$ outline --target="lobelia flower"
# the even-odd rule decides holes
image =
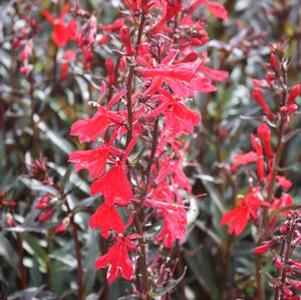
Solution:
[[[108,85],[111,86],[114,84],[115,80],[115,75],[114,64],[113,60],[109,57],[107,59],[106,57],[105,64],[106,70],[108,74],[109,78],[108,81]]]
[[[271,132],[269,127],[264,123],[260,123],[260,124],[258,127],[257,132],[259,139],[260,139],[266,154],[269,159],[273,158],[274,156],[274,152],[271,146]]]
[[[94,116],[89,119],[85,120],[79,120],[77,121],[72,125],[70,135],[74,136],[78,136],[80,143],[86,142],[90,142],[94,141],[99,137],[103,135],[109,126],[113,124],[112,120],[106,115],[105,115],[103,110],[99,109]]]
[[[183,201],[180,195],[175,188],[170,187],[166,180],[165,181],[161,181],[155,189],[153,188],[147,196],[144,202],[145,206],[154,208],[158,211],[159,215],[163,217],[163,223],[162,228],[160,232],[156,238],[156,241],[159,242],[163,240],[165,247],[170,248],[173,246],[175,241],[178,240],[182,241],[185,239],[187,222],[187,218],[186,209],[184,205],[183,206]]]
[[[190,109],[185,105],[181,103],[179,98],[173,97],[166,92],[165,90],[159,89],[161,95],[155,96],[153,97],[162,100],[162,104],[155,109],[149,114],[146,116],[152,118],[157,116],[161,114],[161,113],[165,115],[166,119],[165,126],[169,128],[169,130],[179,136],[184,133],[192,133],[195,126],[199,125],[201,120],[200,115],[196,112]]]
[[[130,182],[128,180],[125,170],[126,167],[124,162],[117,162],[109,171],[99,178],[94,181],[91,185],[91,190],[92,196],[99,193],[104,195],[104,199],[105,203],[109,206],[114,206],[115,202],[122,206],[126,206],[130,203],[128,202],[133,199],[133,194],[132,194]]]
[[[179,187],[190,192],[191,190],[191,186],[189,181],[182,169],[180,163],[182,162],[171,159],[167,159],[166,157],[162,163],[158,174],[156,178],[156,182],[159,183],[165,181],[167,176],[171,177],[174,184],[175,184]]]
[[[287,100],[287,104],[282,107],[281,108],[281,113],[284,115],[288,115],[288,116],[295,112],[298,108],[298,107],[295,102],[297,97],[300,95],[300,84],[295,84],[291,89],[289,96]]]
[[[162,29],[167,23],[167,22],[177,15],[181,10],[182,8],[182,0],[166,0],[168,1],[157,2],[157,4],[161,4],[162,13],[163,15],[161,20],[156,24],[152,30],[152,34],[155,34],[161,31],[162,33]]]
[[[241,199],[237,206],[224,215],[219,223],[223,226],[228,225],[228,230],[229,234],[234,234],[237,236],[241,234],[245,229],[250,219],[257,220],[257,215],[258,211],[261,206],[270,206],[270,204],[264,201],[260,193],[259,192],[259,188],[253,188],[250,193],[246,195],[243,199]]]
[[[216,17],[221,19],[226,20],[228,19],[228,15],[227,11],[224,6],[216,2],[214,2],[206,0],[197,0],[193,1],[188,1],[188,5],[185,8],[186,11],[191,12],[195,10],[201,5],[205,5],[209,12]]]
[[[120,135],[124,134],[127,130],[125,125],[125,121],[127,117],[127,113],[121,112],[115,112],[108,110],[116,103],[127,93],[125,89],[117,93],[109,102],[107,108],[103,108],[102,106],[99,106],[97,112],[91,118],[84,120],[78,120],[72,125],[70,135],[75,136],[79,138],[80,143],[87,142],[93,142],[98,138],[103,136],[106,131],[110,126],[115,125],[116,129]]]
[[[120,38],[125,47],[127,55],[132,56],[134,53],[134,49],[133,49],[131,41],[129,28],[126,26],[124,26],[120,28],[120,33],[119,31]]]
[[[97,208],[96,212],[90,217],[89,222],[91,228],[99,228],[101,236],[102,236],[107,239],[109,234],[110,230],[114,230],[117,234],[123,234],[125,231],[125,226],[117,210],[114,206],[107,205],[105,202],[104,204],[103,204]]]
[[[227,11],[224,7],[224,6],[216,2],[208,1],[207,1],[204,3],[210,13],[217,17],[221,19],[226,20],[228,19],[228,15]]]
[[[91,150],[81,151],[76,151],[70,154],[69,156],[69,160],[67,161],[74,163],[75,165],[75,170],[78,171],[83,169],[87,169],[91,178],[94,179],[100,176],[105,172],[106,164],[109,154],[109,147],[98,147],[96,148]]]
[[[77,35],[77,29],[78,27],[76,22],[72,19],[67,23],[64,22],[65,15],[67,14],[70,8],[69,5],[66,5],[58,18],[56,19],[47,11],[46,10],[42,11],[42,15],[54,26],[54,29],[52,33],[52,38],[57,47],[64,47],[70,39],[71,40],[75,40]]]
[[[69,224],[70,220],[70,219],[71,218],[67,217],[65,218],[64,218],[62,222],[55,227],[54,231],[56,234],[60,234],[64,232],[67,228]]]
[[[171,60],[175,57],[176,53],[172,53],[163,60],[161,64],[153,68],[141,68],[137,69],[137,73],[142,77],[147,79],[151,77],[152,81],[150,87],[145,91],[144,95],[152,95],[161,85],[164,81],[168,85],[175,94],[179,96],[193,96],[196,91],[205,92],[212,92],[217,89],[212,85],[211,80],[206,77],[200,75],[198,71],[200,64],[199,62],[190,62],[186,63],[170,64]]]
[[[186,210],[181,201],[177,203],[173,204],[172,203],[166,206],[161,208],[163,215],[163,225],[160,233],[156,236],[156,241],[159,242],[163,239],[165,247],[170,248],[173,246],[175,241],[178,240],[182,241],[185,239],[187,222],[187,215]]]
[[[277,175],[276,178],[278,182],[282,189],[287,190],[291,189],[292,185],[292,182],[285,177],[283,176]]]
[[[101,28],[102,30],[111,32],[116,33],[120,31],[120,28],[124,26],[124,18],[120,18],[116,19],[113,23],[107,24],[103,24]]]
[[[257,167],[257,172],[259,179],[264,179],[265,177],[265,169],[263,155],[263,151],[261,143],[259,142],[253,134],[251,134],[251,141],[253,148],[255,151],[257,155],[257,159],[256,163]]]
[[[255,151],[251,151],[249,152],[240,154],[236,154],[233,159],[234,162],[233,163],[231,167],[232,171],[235,172],[240,166],[244,166],[257,161],[258,157],[257,153]]]
[[[44,222],[48,220],[54,215],[55,211],[55,209],[48,209],[46,210],[40,215],[38,219],[40,222]]]
[[[263,242],[263,243],[253,249],[252,252],[257,255],[261,255],[265,253],[272,247],[276,244],[276,240],[275,239],[271,239],[271,240]]]
[[[132,234],[126,237],[117,237],[117,241],[111,246],[107,253],[100,257],[96,260],[95,265],[96,269],[104,268],[108,268],[107,277],[109,284],[112,284],[117,278],[121,276],[127,280],[131,280],[132,279],[134,267],[132,262],[130,259],[128,252],[132,251],[136,249],[136,245],[132,240],[140,238],[139,234]]]
[[[271,111],[268,105],[267,104],[263,94],[261,90],[257,88],[254,88],[253,91],[253,98],[262,109],[266,116],[271,120],[274,118],[274,114]]]
[[[40,210],[44,210],[49,204],[52,198],[53,197],[49,194],[46,194],[40,197],[39,198],[37,203],[35,207],[36,208]]]

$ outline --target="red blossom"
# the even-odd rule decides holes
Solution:
[[[130,259],[128,252],[135,249],[135,245],[132,240],[135,239],[140,238],[140,236],[136,234],[133,234],[126,237],[118,237],[116,243],[112,245],[107,253],[100,257],[96,260],[95,265],[96,269],[104,268],[108,268],[107,274],[108,282],[111,284],[119,277],[121,276],[127,280],[131,280],[133,275],[133,271],[134,269],[132,261]]]
[[[39,198],[37,203],[35,207],[40,210],[44,210],[49,204],[50,200],[51,202],[52,196],[50,194],[46,194],[44,195]]]
[[[134,52],[131,42],[130,34],[129,29],[127,26],[123,26],[120,30],[120,36],[121,40],[123,43],[126,49],[127,55],[131,56],[132,54],[133,56]]]
[[[296,97],[297,98],[300,94],[300,84],[297,84],[292,87],[287,101],[287,105],[289,106],[295,104]]]
[[[253,253],[259,255],[261,255],[267,252],[276,242],[274,239],[270,239],[272,240],[266,241],[264,242],[252,250]]]
[[[247,165],[251,163],[257,162],[258,156],[256,152],[255,151],[251,151],[249,152],[240,154],[236,154],[233,159],[234,161],[232,165],[232,170],[235,171],[238,167]]]
[[[203,4],[205,4],[210,13],[217,17],[221,19],[226,20],[228,19],[228,16],[227,11],[224,6],[216,2],[207,1]]]
[[[120,205],[128,205],[129,201],[133,199],[133,195],[131,190],[131,186],[128,180],[125,170],[125,165],[121,163],[118,163],[110,169],[106,174],[99,178],[94,181],[91,186],[91,191],[92,195],[99,193],[103,194],[105,198],[105,203],[110,206],[113,206],[116,201]]]
[[[40,215],[38,219],[40,222],[44,222],[48,220],[52,217],[55,212],[55,209],[48,209],[46,210]]]
[[[162,5],[163,15],[161,20],[156,24],[152,30],[152,33],[155,34],[161,31],[162,31],[162,29],[167,23],[170,20],[174,17],[181,11],[182,5],[182,0],[169,0],[165,1],[162,1]]]
[[[113,60],[109,57],[107,59],[106,57],[105,64],[106,68],[109,78],[108,82],[109,86],[112,86],[114,84],[115,80],[115,75],[114,64]]]
[[[99,137],[103,135],[106,130],[112,123],[112,121],[106,116],[102,110],[98,110],[98,111],[92,118],[85,120],[79,120],[77,121],[72,125],[70,135],[74,136],[78,136],[79,140],[81,143],[86,142],[90,142],[94,141]]]
[[[276,178],[278,182],[281,187],[282,188],[286,190],[289,190],[292,186],[292,182],[285,177],[283,176],[278,175],[277,177],[276,175]]]
[[[257,88],[254,88],[253,93],[253,98],[262,109],[263,111],[269,119],[273,119],[273,114],[270,109],[267,103],[261,90]]]
[[[264,148],[266,154],[269,159],[273,158],[274,154],[274,152],[271,146],[271,133],[269,127],[264,123],[260,123],[260,124],[257,130],[258,136],[259,137]]]
[[[226,225],[230,226],[228,230],[229,234],[234,234],[237,236],[241,234],[245,229],[250,219],[257,220],[257,215],[258,211],[261,206],[269,206],[269,204],[263,200],[263,199],[257,188],[253,188],[251,192],[244,197],[238,204],[235,208],[231,210],[223,216],[220,222],[222,226]]]
[[[66,218],[59,224],[55,227],[54,231],[56,234],[60,234],[64,232],[66,230],[70,220],[68,217]]]
[[[53,40],[57,47],[64,47],[70,39],[71,40],[75,40],[77,33],[77,24],[72,18],[68,23],[64,23],[64,20],[65,16],[69,10],[70,6],[66,5],[60,15],[59,18],[55,19],[53,17],[48,11],[42,11],[43,16],[54,26],[54,29],[52,35]]]
[[[104,173],[109,153],[109,151],[108,147],[101,148],[99,147],[91,150],[81,151],[76,151],[70,154],[69,156],[69,160],[67,161],[74,163],[75,165],[75,170],[78,171],[83,169],[87,169],[92,179],[94,179],[100,176]]]
[[[265,177],[265,169],[263,155],[263,151],[262,146],[260,143],[252,133],[251,135],[251,141],[253,148],[255,151],[257,155],[257,162],[256,160],[257,168],[257,172],[259,179],[264,179]]]
[[[123,234],[125,230],[125,226],[118,212],[114,206],[109,206],[106,204],[102,204],[90,218],[89,223],[91,228],[97,228],[101,229],[101,234],[104,238],[108,239],[109,232],[110,230],[114,230],[117,234]]]
[[[165,247],[170,248],[173,246],[175,241],[178,240],[183,241],[185,238],[186,232],[187,218],[186,209],[183,207],[181,202],[174,205],[170,204],[162,209],[163,211],[163,226],[161,231],[156,238],[156,241],[159,242],[163,239]]]
[[[115,32],[116,33],[120,31],[120,28],[124,26],[124,18],[120,18],[116,19],[113,23],[108,24],[104,24],[102,25],[102,29],[105,31]]]

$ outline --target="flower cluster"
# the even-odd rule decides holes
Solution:
[[[92,47],[114,46],[119,41],[120,48],[109,52],[105,60],[108,80],[101,83],[99,101],[90,103],[97,110],[91,118],[76,121],[71,127],[71,135],[78,137],[80,143],[89,142],[92,146],[90,150],[79,150],[70,154],[69,161],[75,164],[75,170],[87,169],[92,180],[91,187],[91,195],[102,195],[102,202],[90,219],[90,227],[99,229],[101,237],[113,242],[107,253],[100,257],[96,262],[96,268],[108,268],[108,279],[110,284],[120,276],[130,280],[134,278],[134,263],[129,256],[129,252],[136,253],[138,269],[136,279],[141,299],[148,299],[152,281],[149,267],[151,263],[147,255],[151,242],[162,243],[167,248],[172,248],[176,241],[184,241],[187,223],[185,193],[191,191],[191,186],[182,169],[188,142],[185,136],[192,133],[195,126],[200,123],[200,115],[190,107],[189,100],[198,92],[206,93],[216,91],[213,81],[221,81],[227,78],[227,72],[213,69],[207,66],[209,59],[205,51],[200,55],[194,50],[194,46],[203,46],[208,39],[204,24],[197,17],[204,7],[212,14],[222,19],[227,19],[227,13],[223,6],[215,2],[194,0],[183,3],[181,1],[135,1],[125,0],[122,8],[123,17],[110,24],[98,24],[93,16],[77,36],[76,41],[84,47]],[[58,46],[62,46],[61,40],[65,42],[71,38],[65,29],[71,24],[64,23],[62,17],[56,23],[52,37]],[[155,240],[150,233],[155,231],[156,235]],[[162,230],[157,230],[160,223]]]
[[[300,282],[290,277],[298,274],[299,263],[289,258],[293,249],[299,245],[298,223],[300,212],[293,211],[293,198],[288,192],[292,187],[292,182],[287,179],[281,166],[284,149],[288,140],[293,136],[290,132],[290,122],[297,107],[296,100],[300,93],[300,83],[288,88],[287,75],[288,62],[285,56],[285,44],[273,44],[270,49],[270,60],[267,68],[265,80],[253,79],[253,98],[264,114],[257,128],[257,134],[251,134],[251,143],[253,149],[249,152],[235,155],[231,170],[235,174],[241,166],[256,164],[256,173],[250,172],[250,192],[231,210],[224,215],[221,220],[221,225],[229,225],[229,234],[241,235],[251,220],[257,228],[257,236],[256,241],[258,246],[252,251],[256,254],[262,254],[280,242],[282,246],[280,255],[276,255],[273,260],[278,270],[277,279],[269,275],[270,283],[275,289],[275,299],[300,299],[295,296],[295,291],[300,290]],[[256,279],[259,299],[265,299],[265,295],[262,275],[263,261],[262,257],[256,257]],[[283,215],[287,215],[287,221],[280,229],[280,235],[275,234],[278,222]],[[268,101],[268,95],[264,95],[266,90],[274,101]]]
[[[298,277],[301,271],[301,264],[299,260],[293,257],[293,251],[300,247],[301,242],[300,235],[300,230],[301,214],[300,210],[293,210],[288,213],[284,222],[280,227],[278,233],[275,233],[272,239],[265,241],[257,247],[253,249],[253,253],[257,255],[262,255],[268,251],[270,251],[273,257],[273,263],[277,270],[277,277],[269,276],[270,285],[275,289],[275,295],[274,299],[295,300],[300,298],[295,294],[301,290],[301,283]],[[279,245],[280,245],[280,251],[279,255],[273,253]]]
[[[300,93],[300,85],[295,85],[288,91],[286,80],[286,74],[287,62],[284,56],[284,46],[281,44],[276,44],[271,47],[270,61],[268,65],[265,80],[253,79],[254,88],[253,91],[253,98],[263,111],[264,115],[257,129],[257,136],[251,133],[251,142],[253,150],[246,153],[236,154],[233,159],[233,163],[231,167],[232,172],[236,173],[241,166],[246,166],[252,164],[256,164],[257,177],[253,174],[251,193],[246,196],[238,203],[237,207],[225,214],[221,221],[221,225],[229,224],[229,233],[241,234],[247,226],[249,220],[255,221],[256,225],[259,221],[260,207],[264,206],[264,225],[269,224],[269,231],[273,232],[276,218],[272,216],[272,212],[280,208],[292,206],[293,200],[291,196],[285,192],[292,188],[292,182],[279,172],[279,165],[283,148],[285,144],[284,136],[288,133],[289,127],[289,122],[292,115],[297,109],[296,100]],[[274,103],[268,103],[263,91],[269,91],[274,97]],[[273,131],[277,140],[276,145],[272,144]],[[282,193],[280,197],[276,197],[276,191],[282,188]],[[254,202],[253,190],[256,190],[256,197],[257,201]]]

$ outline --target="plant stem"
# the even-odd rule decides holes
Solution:
[[[46,266],[47,280],[47,284],[48,290],[51,290],[51,275],[50,260],[49,253],[50,255],[51,243],[51,230],[47,230],[47,240],[46,257]]]
[[[81,254],[80,248],[81,249],[80,243],[78,237],[78,232],[77,225],[74,220],[74,215],[69,205],[67,200],[63,203],[65,203],[67,210],[68,214],[71,214],[70,220],[70,224],[72,228],[72,234],[74,242],[76,258],[77,262],[77,280],[78,290],[77,299],[79,300],[83,300],[84,298],[84,293],[83,276],[83,272]]]
[[[25,268],[23,264],[24,254],[23,244],[23,240],[20,234],[18,233],[16,233],[17,244],[17,248],[19,259],[19,267],[20,279],[20,283],[21,289],[26,289],[27,287],[26,269]]]
[[[150,299],[149,292],[149,284],[147,266],[146,251],[145,242],[143,237],[144,233],[143,225],[142,221],[144,217],[143,211],[140,207],[136,206],[135,207],[134,222],[137,232],[143,238],[139,239],[140,255],[138,259],[138,272],[137,281],[141,299],[146,300]],[[126,97],[127,99],[128,126],[127,138],[126,142],[127,146],[133,138],[133,118],[132,95],[132,87],[134,76],[134,65],[131,65],[130,67],[126,85],[127,91]],[[145,19],[144,13],[142,11],[140,20],[135,48],[135,52],[134,56],[136,57],[138,53],[138,49],[140,44],[143,32],[144,25]],[[142,277],[140,281],[140,277],[139,279],[140,272]]]
[[[72,216],[70,221],[72,228],[73,240],[74,240],[76,256],[77,264],[77,276],[78,292],[77,299],[80,300],[84,299],[84,295],[83,278],[82,262],[81,258],[80,247],[80,243],[78,237],[78,232],[76,223],[74,221],[74,216]]]

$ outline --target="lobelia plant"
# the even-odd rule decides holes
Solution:
[[[76,7],[71,10],[75,14],[89,19],[79,32],[73,20],[66,24],[63,19],[70,7],[66,7],[57,21],[48,12],[43,14],[54,26],[52,37],[58,47],[64,46],[70,40],[74,40],[77,46],[84,51],[84,57],[93,59],[93,50],[98,47],[104,47],[106,54],[105,64],[108,79],[101,82],[100,95],[97,102],[90,101],[90,106],[97,108],[92,118],[76,121],[72,126],[70,135],[78,137],[80,143],[91,143],[91,150],[79,150],[70,154],[69,161],[74,163],[77,171],[87,169],[91,178],[91,195],[101,196],[101,204],[90,218],[90,227],[99,230],[102,239],[106,241],[107,250],[95,263],[96,269],[107,268],[107,279],[111,285],[119,276],[135,284],[131,295],[140,299],[150,299],[168,292],[175,285],[172,280],[176,267],[176,261],[170,261],[175,245],[185,240],[189,202],[186,198],[191,189],[190,182],[182,170],[189,141],[187,137],[200,122],[200,115],[190,107],[189,102],[198,92],[207,93],[217,90],[212,81],[224,81],[228,75],[226,71],[214,70],[207,66],[209,59],[205,51],[200,55],[194,48],[205,45],[208,39],[202,19],[203,7],[220,19],[227,19],[227,13],[224,7],[218,3],[205,0],[186,1],[136,1],[126,0],[121,3],[122,17],[110,24],[99,24],[95,17]],[[68,71],[68,61],[74,61],[77,55],[69,50],[65,51],[62,78],[66,78]],[[90,65],[85,64],[87,71]],[[114,48],[117,43],[119,48]]]
[[[261,300],[266,299],[266,294],[263,273],[263,258],[260,254],[264,253],[278,242],[282,243],[280,256],[275,256],[274,261],[278,270],[278,275],[276,279],[271,279],[272,285],[275,289],[275,299],[294,299],[293,291],[296,284],[289,284],[289,279],[285,280],[288,272],[288,260],[293,248],[297,246],[292,244],[297,230],[298,217],[299,213],[294,211],[288,212],[293,206],[293,198],[287,191],[292,188],[292,182],[285,177],[285,170],[282,165],[282,161],[286,144],[295,135],[290,129],[290,122],[297,108],[296,100],[300,93],[300,83],[289,88],[287,79],[288,61],[285,56],[286,44],[277,43],[270,46],[270,60],[267,67],[265,80],[253,79],[253,98],[264,114],[257,129],[257,136],[251,133],[251,142],[253,150],[246,153],[235,155],[231,169],[234,174],[238,172],[240,167],[255,163],[257,173],[251,173],[249,192],[237,203],[235,207],[223,216],[221,220],[221,225],[227,225],[229,233],[239,237],[251,221],[257,228],[256,241],[259,245],[253,251],[257,255],[256,262],[257,297]],[[281,234],[274,235],[279,217],[284,214],[289,216],[286,222],[290,225],[283,225],[280,229]],[[268,92],[273,101],[269,102],[263,91]]]

